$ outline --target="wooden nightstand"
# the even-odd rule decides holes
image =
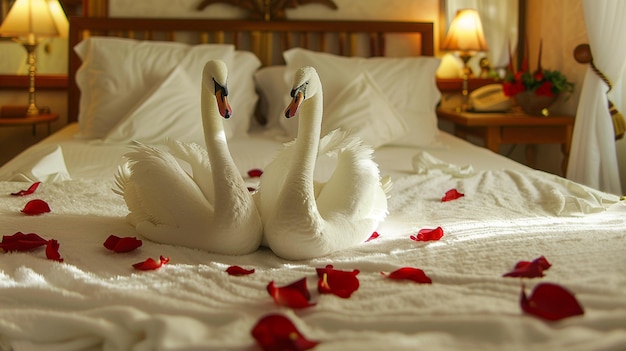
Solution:
[[[562,166],[564,172],[566,172],[575,117],[552,115],[545,117],[528,116],[522,112],[488,113],[460,112],[450,108],[437,108],[437,115],[440,119],[449,121],[454,124],[454,134],[462,138],[472,135],[483,139],[486,147],[494,152],[498,153],[501,144],[527,144],[526,151],[526,158],[529,166],[534,167],[536,158],[536,144],[546,144],[553,143],[560,144],[564,156]]]
[[[33,135],[36,135],[36,124],[47,123],[48,131],[49,136],[51,132],[51,123],[57,120],[59,117],[57,113],[46,113],[34,116],[18,117],[0,117],[0,127],[14,126],[27,125],[32,125]]]

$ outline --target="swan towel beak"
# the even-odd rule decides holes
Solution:
[[[285,112],[285,116],[286,118],[290,118],[295,116],[301,104],[304,99],[304,97],[303,93],[298,91],[294,94],[292,94],[293,98],[289,105],[288,106]]]
[[[220,115],[226,119],[230,118],[232,115],[232,110],[227,98],[228,94],[227,88],[214,81],[215,83],[215,95],[217,102],[218,108]]]

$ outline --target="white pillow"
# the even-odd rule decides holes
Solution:
[[[142,99],[144,95],[160,83],[181,61],[191,49],[191,45],[173,42],[141,41],[131,39],[91,37],[75,46],[75,50],[83,62],[76,76],[76,81],[81,93],[79,118],[81,138],[101,138]],[[232,60],[235,47],[231,45],[207,44],[201,46],[205,57],[218,58],[228,61]]]
[[[236,51],[234,54],[233,64],[228,66],[229,71],[228,78],[229,101],[233,110],[233,116],[229,121],[233,126],[233,135],[238,136],[247,134],[250,128],[250,124],[254,116],[259,98],[255,88],[254,75],[261,65],[261,62],[256,55],[251,52],[245,51]]]
[[[325,135],[336,129],[342,129],[360,137],[364,143],[376,148],[394,141],[405,135],[407,131],[407,126],[382,92],[373,81],[369,74],[362,73],[342,90],[330,105],[325,109],[322,124],[321,135]],[[288,119],[283,116],[279,122],[290,138],[294,138],[297,134],[299,117]]]
[[[378,57],[372,58],[345,57],[311,51],[299,48],[294,48],[283,53],[287,66],[285,77],[286,81],[290,83],[296,70],[304,66],[313,66],[318,72],[324,88],[324,108],[326,112],[337,98],[340,92],[363,72],[369,73],[376,84],[395,108],[408,126],[408,133],[393,143],[400,145],[425,146],[435,142],[438,134],[437,121],[435,110],[441,95],[436,85],[435,74],[440,62],[439,58],[429,57],[383,58]]]
[[[201,47],[194,47],[185,57],[172,73],[168,76],[139,102],[103,139],[107,142],[128,142],[135,140],[150,144],[159,144],[164,142],[166,138],[182,141],[199,143],[204,146],[204,138],[200,108],[202,73],[204,65],[197,64],[207,59]],[[238,51],[234,53],[233,64],[226,64],[229,68],[228,86],[230,103],[233,110],[233,116],[229,119],[224,121],[226,137],[231,138],[234,134],[245,135],[248,130],[258,98],[254,90],[253,73],[261,63],[253,53]],[[235,88],[230,87],[234,84]]]
[[[373,81],[369,74],[363,73],[343,90],[331,104],[328,109],[330,113],[324,115],[322,126],[322,136],[338,128],[349,131],[361,138],[363,142],[376,148],[399,139],[407,133],[407,127],[405,123],[383,93]]]
[[[104,138],[104,142],[115,143],[127,143],[135,140],[148,144],[164,144],[166,138],[188,142],[195,142],[201,145],[205,145],[201,114],[200,101],[201,92],[200,85],[194,83],[181,67],[176,67],[172,73],[168,76],[116,125],[109,132]],[[228,139],[233,135],[232,128],[228,122],[237,117],[233,116],[230,120],[225,120],[225,131]]]
[[[284,113],[290,99],[290,84],[287,84],[285,77],[286,66],[282,65],[264,67],[255,72],[254,76],[254,80],[260,96],[260,101],[259,105],[261,114],[266,120],[265,127],[268,129],[273,129],[280,126],[280,122],[284,117]]]

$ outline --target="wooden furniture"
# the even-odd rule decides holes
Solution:
[[[51,132],[51,123],[57,120],[59,117],[57,113],[47,113],[34,116],[18,117],[0,117],[0,127],[20,126],[25,125],[32,125],[32,129],[33,135],[36,135],[36,125],[39,124],[46,123],[49,136]]]
[[[251,51],[259,57],[264,65],[283,64],[282,52],[290,48],[299,47],[311,50],[328,52],[345,56],[385,56],[388,35],[409,34],[415,41],[415,46],[419,48],[418,53],[424,56],[434,56],[433,23],[417,22],[365,21],[325,21],[321,20],[301,21],[281,21],[271,22],[248,20],[165,19],[127,18],[88,18],[70,17],[69,47],[72,48],[82,40],[90,36],[111,36],[133,38],[143,40],[162,40],[173,41],[182,36],[191,44],[212,43],[222,43],[233,44],[237,49]],[[68,122],[77,122],[80,92],[73,78],[81,63],[79,58],[74,51],[70,50],[69,63]]]
[[[437,114],[440,119],[453,123],[455,135],[464,138],[471,135],[484,139],[485,147],[497,153],[501,144],[526,144],[526,158],[529,166],[534,167],[536,163],[536,144],[545,144],[552,143],[561,144],[563,156],[562,169],[566,172],[574,123],[574,117],[553,115],[546,117],[540,117],[530,116],[518,111],[499,113],[486,113],[460,112],[450,108],[437,108]]]

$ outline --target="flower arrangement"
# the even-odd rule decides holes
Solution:
[[[545,96],[550,98],[554,98],[561,93],[572,93],[574,88],[574,84],[568,81],[564,74],[558,71],[543,69],[541,65],[541,59],[542,45],[540,41],[537,70],[531,73],[528,67],[528,62],[527,58],[523,59],[521,70],[515,72],[512,63],[509,63],[508,73],[503,83],[503,91],[506,96],[512,97],[526,91],[534,92],[538,96]]]

